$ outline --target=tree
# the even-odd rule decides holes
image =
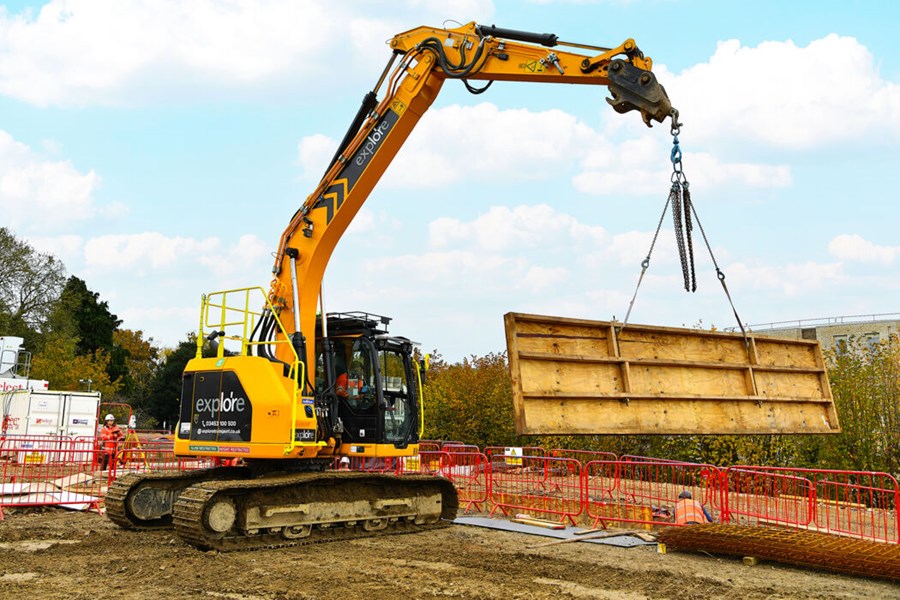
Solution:
[[[25,338],[27,348],[37,348],[38,332],[44,331],[55,304],[60,296],[65,278],[65,266],[54,255],[36,252],[27,242],[18,239],[6,227],[0,227],[0,332],[7,335],[15,335]]]
[[[50,318],[53,330],[61,336],[74,338],[76,342],[76,354],[80,356],[93,354],[101,350],[109,356],[107,369],[111,380],[115,381],[127,375],[126,353],[114,344],[114,333],[122,322],[115,314],[111,313],[107,302],[99,300],[99,293],[91,291],[83,280],[71,275],[65,285]]]
[[[87,354],[77,354],[75,339],[55,336],[51,334],[45,342],[41,351],[33,356],[31,376],[36,379],[43,379],[48,381],[51,389],[66,391],[80,391],[88,389],[84,382],[90,381],[91,390],[100,392],[104,397],[111,397],[119,391],[121,384],[111,379],[108,373],[109,355],[102,350]]]
[[[178,420],[183,372],[188,362],[196,356],[197,348],[197,339],[195,334],[189,334],[187,340],[180,342],[176,348],[163,353],[162,362],[154,377],[150,393],[145,404],[145,408],[149,416],[155,420],[155,425],[165,424],[169,427],[173,427]],[[215,351],[210,348],[208,344],[204,343],[202,357],[208,357],[215,356]]]
[[[425,438],[448,439],[479,445],[526,445],[528,440],[515,434],[511,384],[505,354],[491,354],[481,357],[472,356],[456,364],[446,364],[437,354],[432,360],[432,367],[429,371],[425,388]]]
[[[883,342],[871,345],[854,340],[840,350],[827,353],[831,386],[843,433],[826,438],[820,451],[822,458],[835,468],[884,471],[896,474],[900,469],[900,339],[896,335]]]
[[[144,340],[142,330],[135,331],[127,329],[116,329],[113,333],[114,351],[121,353],[124,358],[125,374],[122,378],[122,391],[123,399],[131,405],[135,411],[139,412],[151,392],[156,372],[159,367],[161,350],[155,345],[152,337]]]
[[[122,322],[116,315],[111,313],[107,301],[99,301],[99,293],[89,290],[85,282],[77,277],[71,276],[66,282],[60,297],[60,309],[66,312],[74,326],[74,332],[78,339],[76,347],[78,354],[85,354],[101,350],[111,351],[114,342],[113,337],[114,332]]]

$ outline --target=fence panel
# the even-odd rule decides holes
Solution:
[[[3,507],[24,506],[57,505],[78,509],[98,509],[110,481],[109,474],[96,471],[93,466],[93,444],[82,446],[70,441],[65,449],[51,448],[30,449],[20,448],[0,460],[0,519]],[[79,459],[88,456],[87,460]]]
[[[499,455],[504,456],[545,456],[546,452],[544,448],[539,446],[486,446],[483,452],[487,458]]]
[[[477,445],[473,445],[453,442],[455,443],[444,443],[440,449],[446,452],[480,453],[481,449]]]
[[[557,458],[565,458],[577,460],[583,465],[593,461],[615,461],[619,460],[618,456],[614,453],[610,452],[583,450],[574,450],[558,448],[554,448],[549,451],[549,456]]]
[[[585,465],[584,477],[586,494],[585,498],[587,515],[593,520],[593,527],[610,522],[643,524],[647,527],[674,525],[674,510],[680,493],[687,491],[710,511],[715,521],[719,518],[720,492],[719,486],[721,479],[718,469],[711,465],[667,461],[631,460],[592,461]]]
[[[490,469],[489,496],[493,507],[491,511],[492,516],[498,509],[506,515],[511,511],[536,512],[558,516],[561,521],[569,521],[573,524],[584,509],[581,464],[576,460],[541,456],[525,456],[518,458],[519,464],[509,464],[509,457],[497,455],[490,458]]]
[[[217,459],[193,456],[180,458],[175,456],[171,443],[163,442],[149,443],[128,447],[117,452],[112,463],[110,479],[113,480],[123,473],[134,472],[183,471],[208,468],[213,467]]]
[[[405,461],[400,457],[375,457],[353,456],[345,456],[341,457],[334,457],[331,468],[335,470],[348,470],[360,472],[401,474],[404,470]]]
[[[459,452],[451,451],[446,453],[448,458],[448,465],[445,471],[446,475],[457,489],[460,505],[466,513],[471,509],[483,511],[488,499],[491,479],[487,456],[479,452]]]
[[[726,469],[727,491],[725,495],[724,521],[747,525],[774,525],[800,527],[806,527],[813,521],[815,514],[815,486],[811,480],[788,473],[773,472],[744,467],[731,467]]]
[[[758,525],[776,524],[848,536],[873,541],[900,543],[900,524],[897,517],[900,494],[897,480],[889,474],[875,472],[748,466],[730,467],[726,472],[728,483],[728,515],[731,520],[739,522],[743,520]]]
[[[419,452],[431,452],[440,451],[441,447],[441,442],[437,440],[420,440],[418,446],[419,444]]]
[[[47,435],[28,435],[10,434],[0,438],[0,460],[13,459],[19,462],[24,462],[26,458],[30,456],[32,461],[44,462],[51,459],[56,460],[69,457],[58,452],[53,452],[42,454],[43,449],[55,451],[68,450],[72,448],[73,438],[69,436]]]
[[[897,518],[900,505],[900,493],[897,480],[887,473],[825,471],[816,475],[816,515],[815,522],[819,530],[877,541],[900,543],[900,523]]]

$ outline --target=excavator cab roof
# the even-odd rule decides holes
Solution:
[[[388,334],[388,325],[392,318],[361,311],[327,313],[327,330],[329,336],[358,336],[365,335],[372,336]],[[322,337],[322,317],[317,315],[316,332],[316,338]]]

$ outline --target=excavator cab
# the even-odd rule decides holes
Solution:
[[[324,324],[320,315],[317,324],[315,386],[318,405],[335,407],[337,429],[341,437],[340,455],[395,456],[418,442],[420,415],[420,380],[412,354],[413,344],[406,338],[388,335],[389,318],[362,312],[327,314]]]

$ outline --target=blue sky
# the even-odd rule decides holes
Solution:
[[[441,26],[446,19],[557,34],[564,41],[613,46],[632,36],[648,56],[684,122],[681,143],[695,203],[744,323],[897,312],[900,263],[897,192],[900,187],[900,3],[786,2],[570,1],[263,1],[205,2],[95,0],[4,3],[0,15],[0,222],[41,250],[54,252],[132,328],[172,346],[195,327],[202,292],[268,283],[273,251],[290,216],[313,188],[366,91],[373,86],[390,54],[383,41],[417,25]],[[515,311],[598,319],[623,318],[667,193],[670,139],[667,128],[646,129],[635,114],[617,115],[605,104],[603,88],[499,83],[478,97],[449,81],[335,251],[324,282],[328,310],[365,310],[395,317],[393,329],[452,359],[505,349],[502,314]],[[685,294],[668,218],[630,320],[646,324],[732,327],[734,318],[697,236],[699,292]]]

